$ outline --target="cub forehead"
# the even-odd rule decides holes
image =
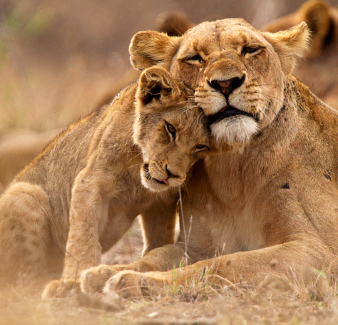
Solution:
[[[184,129],[194,127],[197,125],[202,124],[206,121],[206,117],[203,112],[201,108],[200,108],[196,106],[186,105],[183,107],[173,106],[172,108],[167,110],[166,113],[166,117],[168,120],[168,122],[172,122],[176,124],[176,126],[181,128]]]

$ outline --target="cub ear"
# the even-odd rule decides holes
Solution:
[[[157,65],[161,66],[169,70],[170,63],[172,58],[176,52],[178,48],[180,41],[180,37],[171,37],[163,33],[152,31],[145,31],[135,34],[131,41],[129,48],[130,58],[131,63],[134,68],[141,71],[152,66]]]
[[[301,23],[287,30],[278,32],[276,33],[262,32],[263,36],[269,41],[278,55],[280,59],[282,70],[285,74],[291,73],[294,66],[296,62],[296,59],[302,57],[307,50],[309,45],[310,33],[306,23],[302,21]]]
[[[139,101],[144,105],[145,105],[151,102],[155,99],[160,99],[163,103],[166,100],[178,100],[182,93],[182,91],[179,85],[175,79],[171,75],[168,71],[163,68],[159,67],[153,67],[147,69],[143,71],[140,77],[136,96]]]
[[[299,10],[299,14],[302,20],[306,22],[311,32],[311,51],[309,54],[310,57],[315,57],[319,55],[322,51],[326,38],[329,34],[331,22],[330,12],[330,8],[327,2],[318,0],[310,0],[305,3]]]

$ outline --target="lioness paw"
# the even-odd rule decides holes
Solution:
[[[65,279],[66,280],[54,280],[48,283],[43,292],[42,297],[43,300],[47,299],[56,298],[63,298],[74,293],[78,293],[80,288],[80,283],[73,280],[69,280]]]
[[[82,272],[80,279],[81,289],[84,293],[91,294],[98,292],[102,292],[102,290],[105,285],[107,280],[125,268],[124,266],[101,265],[88,269]]]
[[[136,272],[134,271],[123,271],[109,279],[104,287],[103,292],[108,293],[113,291],[118,293],[120,297],[127,298],[134,298],[147,297],[160,294],[164,283],[160,278],[151,276],[150,274]]]

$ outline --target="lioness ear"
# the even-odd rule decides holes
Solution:
[[[152,31],[144,31],[136,33],[131,41],[129,49],[131,63],[135,69],[137,69],[141,71],[152,66],[157,65],[161,66],[169,70],[169,66],[172,58],[177,50],[180,42],[180,37],[171,37],[163,33]]]
[[[330,8],[328,4],[324,1],[316,0],[312,0],[307,2],[299,9],[299,13],[302,20],[306,22],[311,32],[311,51],[309,54],[310,57],[315,57],[319,55],[322,51],[327,36],[330,30],[331,19],[330,14]]]
[[[310,33],[306,23],[302,21],[301,23],[287,30],[278,32],[276,33],[262,32],[263,36],[271,43],[274,48],[280,59],[282,70],[285,74],[291,73],[294,66],[297,58],[302,57],[306,51],[307,51],[310,37]]]
[[[154,99],[160,99],[163,103],[166,99],[173,100],[178,100],[182,93],[180,86],[177,82],[171,75],[168,71],[163,68],[159,67],[154,67],[146,69],[140,76],[139,83],[136,98],[144,105],[149,103]]]

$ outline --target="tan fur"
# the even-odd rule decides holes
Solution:
[[[325,102],[338,110],[338,8],[330,6],[328,2],[321,0],[309,0],[302,5],[298,11],[271,22],[262,29],[266,31],[274,32],[287,29],[298,24],[302,21],[306,22],[311,32],[311,42],[310,51],[306,54],[305,59],[300,61],[292,73],[305,84],[319,97]]]
[[[166,70],[156,67],[144,71],[138,83],[134,83],[119,94],[110,106],[104,107],[72,125],[48,145],[46,149],[21,172],[0,198],[0,275],[1,283],[15,280],[20,273],[33,280],[50,272],[61,272],[64,260],[62,279],[52,281],[45,289],[43,298],[64,294],[77,283],[81,270],[100,264],[101,251],[106,251],[120,239],[130,227],[137,215],[141,214],[145,242],[144,254],[157,247],[174,242],[175,214],[178,194],[176,186],[183,184],[193,163],[204,155],[209,146],[209,135],[205,117],[202,111],[189,102],[187,93],[181,85],[174,81]],[[168,130],[168,123],[176,129],[175,140]]]
[[[325,269],[328,274],[337,274],[338,232],[338,116],[336,111],[325,104],[312,94],[308,88],[294,78],[290,73],[296,58],[306,51],[309,34],[304,22],[292,29],[274,34],[260,31],[241,19],[226,19],[220,21],[203,23],[191,29],[181,38],[171,38],[163,34],[149,31],[137,33],[130,44],[131,62],[137,68],[144,69],[154,64],[163,66],[188,87],[195,89],[196,101],[210,117],[213,140],[224,152],[206,157],[195,165],[183,196],[183,208],[184,220],[177,243],[155,249],[136,262],[123,268],[107,266],[101,266],[85,271],[82,278],[82,289],[87,292],[95,291],[110,274],[114,275],[106,284],[104,291],[117,290],[125,296],[146,295],[154,288],[156,295],[164,285],[184,285],[196,276],[208,276],[211,283],[225,284],[242,283],[257,284],[270,274],[307,284],[317,278],[316,270]],[[190,265],[176,269],[187,255]],[[222,120],[221,111],[228,116]],[[157,272],[141,273],[148,270]]]
[[[0,195],[14,178],[17,173],[23,168],[45,147],[47,143],[57,135],[61,130],[57,129],[39,133],[33,131],[28,129],[10,129],[0,134]]]
[[[158,31],[168,34],[170,36],[180,36],[184,34],[188,29],[195,25],[190,21],[188,19],[186,15],[180,12],[164,12],[159,14],[156,20],[155,24]],[[95,107],[101,107],[102,105],[109,104],[118,93],[125,87],[134,81],[139,77],[140,72],[130,67],[117,82],[113,84],[111,89],[95,104]]]

